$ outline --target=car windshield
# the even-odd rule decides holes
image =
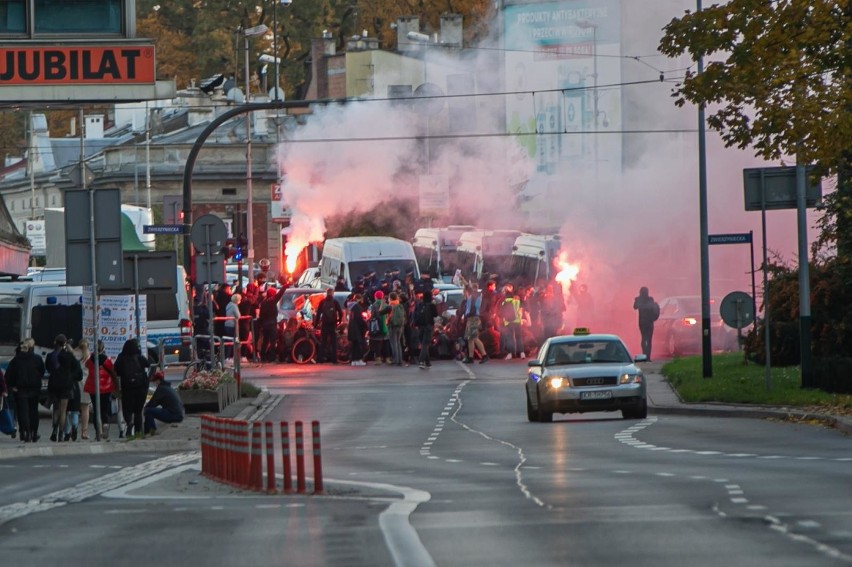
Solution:
[[[632,359],[621,341],[609,339],[594,339],[596,340],[564,342],[552,344],[548,350],[544,361],[544,365],[560,365],[602,363],[631,363]]]
[[[399,274],[398,279],[403,280],[408,272],[415,273],[416,264],[414,260],[397,259],[391,260],[373,259],[375,260],[355,261],[349,262],[349,275],[352,282],[354,282],[370,273],[374,273],[376,278],[379,280],[383,280],[388,272],[395,272]]]

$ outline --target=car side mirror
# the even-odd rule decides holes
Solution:
[[[644,362],[648,360],[648,358],[646,355],[642,354],[638,355],[637,354],[634,358],[634,362]]]
[[[541,361],[537,359],[532,359],[534,360],[529,360],[527,364],[528,367],[535,367],[542,366],[542,365]]]

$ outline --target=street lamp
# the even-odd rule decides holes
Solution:
[[[246,112],[246,157],[247,161],[246,170],[247,212],[246,230],[248,252],[247,257],[249,282],[253,282],[254,278],[253,260],[254,256],[253,217],[252,154],[251,145],[252,141],[251,124],[251,112]],[[249,52],[249,37],[263,35],[269,31],[267,27],[262,24],[243,30],[245,55],[245,85],[246,89],[245,104],[250,104]],[[233,235],[237,238],[241,235]]]

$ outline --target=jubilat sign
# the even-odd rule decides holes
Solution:
[[[0,47],[0,86],[15,85],[64,85],[109,83],[114,84],[153,84],[155,80],[155,50],[153,45],[118,45],[30,46]]]

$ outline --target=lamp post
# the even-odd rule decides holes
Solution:
[[[253,282],[254,278],[253,260],[254,256],[253,217],[252,152],[251,112],[246,112],[246,158],[247,162],[246,169],[247,211],[246,230],[248,252],[247,257],[249,282]],[[250,105],[249,46],[249,37],[262,35],[268,32],[268,27],[262,24],[243,30],[245,57],[245,104]],[[241,235],[233,235],[237,238]]]

